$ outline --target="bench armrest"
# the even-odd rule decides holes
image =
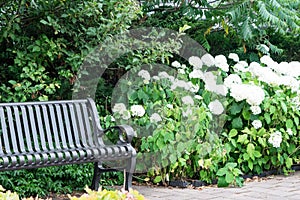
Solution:
[[[115,129],[117,129],[119,133],[119,139],[118,143],[124,144],[125,143],[131,143],[133,138],[137,136],[136,133],[131,126],[127,125],[116,125],[118,126],[113,126],[108,128],[102,131],[105,133],[109,131],[111,131]],[[124,137],[125,135],[125,139]]]

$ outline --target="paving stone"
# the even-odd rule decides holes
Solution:
[[[267,199],[277,200],[300,200],[300,172],[297,172],[287,177],[283,176],[275,176],[271,179],[260,181],[248,182],[241,188],[228,188],[206,187],[201,190],[187,188],[183,189],[162,187],[135,186],[134,189],[137,189],[140,193],[144,195],[147,200],[188,200],[203,199],[207,200],[214,199],[224,199],[233,200],[237,199],[248,200]]]

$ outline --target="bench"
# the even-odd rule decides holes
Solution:
[[[132,178],[136,163],[136,152],[131,143],[135,133],[131,127],[126,125],[115,126],[105,130],[101,128],[95,104],[93,100],[89,98],[88,99],[78,100],[55,101],[12,103],[0,103],[0,171],[25,169],[74,164],[86,163],[90,162],[94,163],[94,174],[92,182],[91,189],[97,190],[99,186],[100,177],[103,172],[120,170],[124,171],[124,186],[127,191],[131,188]],[[107,144],[103,138],[109,131],[118,132],[118,141],[113,144]],[[107,161],[110,163],[108,168],[105,164]],[[115,166],[111,165],[115,162]]]

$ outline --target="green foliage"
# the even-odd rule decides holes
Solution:
[[[270,39],[275,32],[277,36],[284,37],[288,34],[294,35],[297,39],[300,29],[299,0],[290,1],[282,0],[266,0],[254,1],[250,0],[234,1],[215,1],[209,2],[205,0],[181,1],[169,1],[165,0],[161,1],[146,1],[141,4],[144,12],[144,18],[140,22],[140,26],[151,26],[166,27],[175,30],[187,23],[192,28],[186,32],[213,55],[224,54],[235,52],[251,61],[255,61],[253,57],[258,54],[267,54],[271,53],[279,58],[283,52],[285,56],[289,56],[290,54],[285,54],[283,50],[288,51],[289,47],[277,44],[281,42],[277,37]],[[266,45],[269,49],[267,52],[261,45]],[[291,54],[295,54],[292,50]]]
[[[86,55],[97,45],[103,40],[113,34],[125,32],[129,27],[132,21],[138,17],[139,11],[137,4],[131,0],[121,1],[96,1],[92,0],[84,1],[63,1],[59,0],[49,1],[38,0],[33,2],[23,1],[8,1],[2,3],[0,15],[0,58],[2,61],[0,65],[1,74],[0,97],[0,102],[41,100],[70,98],[72,91],[71,89],[77,77],[77,73]]]
[[[62,193],[70,193],[73,191],[82,191],[85,185],[91,185],[91,181],[93,177],[93,163],[88,164],[72,165],[61,166],[57,167],[49,167],[27,170],[19,170],[15,171],[1,172],[0,181],[1,185],[6,188],[18,193],[21,197],[32,196],[38,196],[42,197],[47,196],[49,192]],[[123,173],[119,172],[111,172],[109,173],[104,173],[101,177],[100,184],[103,186],[110,186],[123,183]]]
[[[218,170],[216,175],[218,176],[218,187],[226,187],[232,184],[232,185],[241,187],[243,183],[243,178],[240,176],[243,174],[241,170],[238,168],[237,167],[237,163],[226,163],[226,165]]]

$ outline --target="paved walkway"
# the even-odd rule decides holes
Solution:
[[[147,200],[189,200],[202,199],[206,200],[215,199],[224,199],[233,200],[237,199],[246,200],[256,200],[260,199],[281,200],[300,200],[300,171],[288,176],[272,176],[267,178],[254,180],[255,181],[246,182],[242,188],[228,188],[206,187],[201,188],[197,189],[188,188],[182,189],[177,188],[138,186],[134,186],[133,189],[137,189],[140,193],[144,195]]]

